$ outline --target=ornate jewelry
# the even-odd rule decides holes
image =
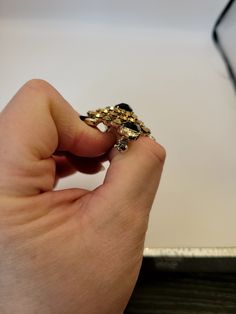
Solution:
[[[152,138],[150,129],[145,126],[143,122],[138,119],[137,115],[135,115],[131,107],[124,103],[122,103],[115,106],[110,106],[92,111],[87,112],[88,116],[80,116],[81,120],[83,120],[87,124],[93,127],[97,126],[101,123],[107,127],[107,131],[112,128],[116,131],[117,139],[116,143],[114,146],[118,151],[122,152],[127,150],[129,141],[137,140],[141,136],[147,136]]]

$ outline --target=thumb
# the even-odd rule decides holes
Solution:
[[[152,205],[159,183],[162,171],[166,153],[163,147],[149,138],[145,137],[140,137],[138,140],[129,144],[129,150],[123,153],[119,153],[114,149],[111,150],[110,156],[110,166],[105,178],[103,188],[106,189],[106,195],[110,195],[114,204],[118,202],[122,204],[122,200],[124,205],[130,204],[130,210],[137,210],[137,206],[145,209],[149,211]],[[119,207],[122,211],[122,206]]]

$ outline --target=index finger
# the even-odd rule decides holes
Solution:
[[[102,155],[111,148],[115,140],[112,133],[105,134],[96,129],[86,125],[83,121],[80,120],[79,115],[70,105],[51,85],[44,81],[40,80],[32,80],[25,84],[12,99],[2,112],[0,116],[0,171],[1,175],[0,182],[0,189],[1,193],[11,193],[29,195],[36,194],[53,189],[55,177],[55,162],[51,156],[56,151],[67,151],[75,155],[85,157],[94,157]]]

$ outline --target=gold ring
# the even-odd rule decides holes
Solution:
[[[107,127],[107,131],[111,129],[111,128],[115,130],[117,138],[116,144],[114,146],[118,151],[123,152],[128,149],[128,142],[136,140],[141,136],[147,136],[154,139],[149,128],[146,127],[142,121],[138,119],[137,115],[133,112],[132,108],[128,104],[123,103],[113,106],[108,106],[104,108],[98,109],[94,111],[88,111],[86,116],[79,116],[83,121],[90,126],[96,127],[101,123]]]

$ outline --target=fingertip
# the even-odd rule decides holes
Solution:
[[[145,152],[147,152],[147,151],[153,154],[159,162],[164,164],[166,157],[166,149],[158,142],[154,138],[150,137],[142,137],[138,140],[140,140],[140,144],[144,145],[143,146],[142,150]]]

